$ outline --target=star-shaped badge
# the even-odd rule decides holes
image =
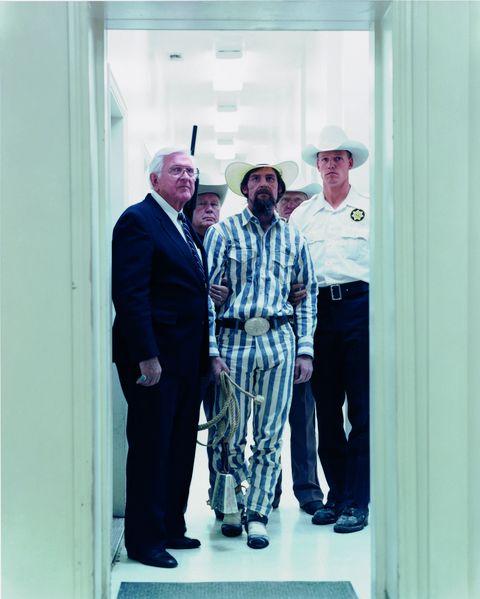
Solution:
[[[352,210],[350,216],[352,220],[358,222],[358,221],[362,221],[365,217],[365,211],[357,208],[357,209]]]

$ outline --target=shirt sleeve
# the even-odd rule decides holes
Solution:
[[[297,339],[297,350],[296,355],[306,355],[313,358],[314,353],[313,346],[313,338],[316,326],[317,299],[318,287],[314,270],[314,266],[306,241],[302,235],[298,232],[299,256],[295,266],[293,283],[300,283],[304,284],[307,290],[307,296],[295,309],[294,316],[294,320]]]

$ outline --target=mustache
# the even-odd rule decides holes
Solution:
[[[273,197],[272,191],[267,187],[261,187],[256,190],[255,193],[254,197],[256,198],[261,194],[267,194],[271,199],[275,199]]]

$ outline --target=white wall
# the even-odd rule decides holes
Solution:
[[[377,200],[376,224],[385,222],[394,240],[375,235],[377,257],[375,276],[374,318],[384,321],[374,328],[376,348],[383,349],[377,355],[373,410],[377,409],[374,441],[391,434],[397,441],[396,455],[377,456],[375,487],[387,500],[393,489],[392,503],[384,505],[376,526],[386,526],[375,534],[377,562],[381,574],[376,597],[386,590],[390,599],[472,599],[480,595],[478,570],[480,534],[478,508],[480,439],[478,432],[480,370],[478,366],[480,327],[478,312],[479,290],[478,188],[480,184],[476,143],[480,135],[478,105],[480,83],[479,50],[480,11],[477,2],[393,2],[391,16],[393,89],[391,108],[393,116],[393,157],[388,156],[389,145],[381,142],[384,124],[379,117],[378,149],[388,152],[376,164],[393,165],[393,203],[389,195]],[[380,86],[388,91],[388,71],[379,64]],[[392,357],[394,361],[394,380],[391,376]],[[394,289],[393,303],[388,294]],[[378,427],[383,418],[384,432]]]
[[[375,91],[372,121],[375,125],[375,152],[370,165],[374,174],[373,183],[373,211],[371,245],[371,293],[370,298],[371,408],[372,520],[373,542],[372,579],[373,597],[396,597],[398,551],[397,547],[398,533],[397,518],[391,516],[398,513],[399,505],[397,478],[396,389],[396,334],[395,258],[393,172],[393,141],[392,137],[393,117],[392,92],[392,12],[390,9],[375,28],[375,53],[371,56],[375,63]]]
[[[94,480],[105,480],[105,464],[93,460],[94,449],[105,448],[94,423],[107,417],[108,384],[102,373],[110,357],[103,300],[108,283],[101,257],[106,265],[104,238],[105,225],[99,204],[106,195],[98,190],[103,177],[103,154],[98,152],[97,137],[103,123],[96,119],[94,88],[102,76],[95,68],[96,37],[102,39],[104,29],[92,30],[87,3],[5,3],[0,4],[1,35],[0,40],[1,73],[0,88],[1,258],[2,537],[2,596],[6,599],[91,599],[100,588],[99,575],[106,572],[100,556],[109,534],[100,507],[94,504]],[[94,538],[95,525],[102,531]],[[97,98],[102,108],[102,90]]]
[[[302,108],[303,128],[299,151],[307,144],[317,144],[321,129],[327,125],[340,125],[352,139],[359,140],[372,150],[370,138],[371,124],[371,87],[373,75],[373,66],[370,60],[369,34],[365,31],[324,31],[308,35],[305,53],[304,92]],[[360,193],[370,195],[370,163],[363,167],[351,171],[351,181]],[[300,166],[303,178],[321,182],[320,174],[301,160]]]

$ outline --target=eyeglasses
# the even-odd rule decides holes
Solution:
[[[177,178],[183,175],[185,172],[187,176],[192,179],[197,179],[199,172],[197,168],[177,166],[173,166],[168,169],[168,174],[176,178]]]

